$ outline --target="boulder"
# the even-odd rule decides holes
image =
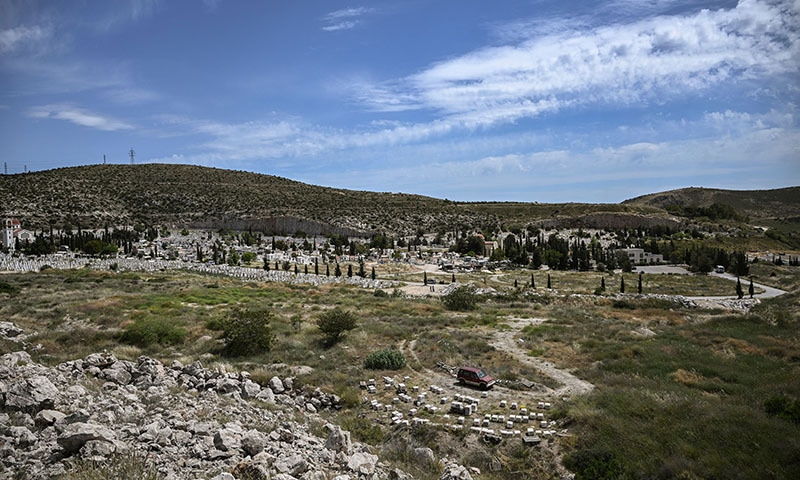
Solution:
[[[269,381],[268,385],[272,392],[276,394],[280,394],[286,391],[283,383],[279,377],[273,376]]]
[[[21,378],[9,384],[5,393],[5,408],[9,409],[34,413],[44,409],[53,407],[58,396],[58,390],[46,376],[36,375],[28,378]]]
[[[372,475],[375,471],[376,465],[378,461],[378,456],[363,452],[357,452],[350,457],[347,464],[348,469],[361,475]]]
[[[473,479],[469,471],[466,467],[454,463],[450,463],[445,466],[439,480],[473,480]]]
[[[329,424],[325,425],[330,432],[324,446],[327,449],[336,452],[343,452],[348,455],[352,453],[352,444],[350,434],[348,431],[342,430],[340,426]]]
[[[112,443],[116,440],[116,436],[114,432],[105,426],[81,422],[67,425],[57,439],[57,443],[64,450],[65,454],[70,455],[80,451],[85,444],[90,441],[102,441]]]
[[[267,438],[265,434],[256,430],[249,430],[244,436],[241,441],[241,446],[245,453],[251,456],[255,456],[263,451],[265,447]]]

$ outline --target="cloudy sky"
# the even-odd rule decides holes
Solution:
[[[135,149],[135,162],[181,163],[271,174],[318,185],[373,191],[409,192],[456,200],[481,200],[618,202],[637,195],[690,186],[736,189],[758,189],[800,185],[800,0],[619,0],[588,2],[576,0],[366,0],[359,2],[331,0],[209,1],[105,0],[64,1],[6,0],[0,3],[0,155],[9,174],[98,163],[129,163],[128,150]]]

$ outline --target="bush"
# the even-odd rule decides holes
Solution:
[[[236,309],[231,316],[223,320],[223,339],[225,343],[224,354],[230,357],[238,357],[255,355],[268,352],[271,348],[274,337],[270,324],[272,314],[267,310],[256,310]]]
[[[623,472],[623,469],[620,463],[613,453],[603,450],[589,449],[587,450],[580,450],[565,458],[564,465],[575,473],[575,480],[612,480],[620,478]]]
[[[321,314],[317,321],[317,324],[324,337],[325,342],[329,345],[337,343],[345,332],[353,329],[357,327],[356,317],[352,312],[343,310],[337,307]]]
[[[153,318],[138,319],[133,323],[127,326],[121,336],[119,341],[144,348],[154,344],[167,345],[176,345],[184,342],[186,334],[186,330],[182,327],[168,320]]]
[[[374,296],[380,298],[388,298],[389,296],[389,294],[385,291],[380,289],[376,289],[374,292]]]
[[[0,282],[0,293],[4,293],[13,294],[17,293],[19,290],[19,288],[9,283],[5,282]]]
[[[470,311],[475,309],[477,304],[477,294],[473,286],[460,286],[442,297],[442,300],[445,306],[448,310],[461,311]]]
[[[380,370],[398,370],[406,366],[406,360],[403,354],[399,350],[391,348],[393,349],[384,349],[372,352],[365,358],[364,365],[365,369]]]
[[[773,416],[777,416],[783,418],[792,422],[800,424],[800,400],[792,400],[785,396],[781,395],[771,397],[764,402],[764,408],[766,413]]]

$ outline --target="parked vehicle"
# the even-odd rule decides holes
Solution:
[[[468,385],[480,388],[480,389],[485,390],[489,389],[497,382],[494,378],[484,372],[482,369],[473,367],[461,367],[458,371],[457,376],[458,382],[463,385]]]

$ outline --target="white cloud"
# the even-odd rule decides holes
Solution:
[[[112,131],[132,129],[133,126],[120,120],[98,114],[76,106],[67,104],[50,104],[31,108],[27,113],[29,117],[35,118],[64,120],[79,125],[105,131]]]
[[[18,26],[10,29],[0,30],[0,54],[8,54],[21,51],[34,50],[38,49],[52,37],[52,28],[35,25],[30,27],[26,26]]]
[[[626,24],[565,31],[563,25],[551,33],[533,36],[514,45],[489,47],[437,63],[415,75],[396,81],[361,89],[357,98],[369,108],[380,111],[397,111],[407,109],[428,109],[461,121],[466,125],[506,123],[564,109],[589,105],[622,107],[657,104],[679,97],[697,95],[721,84],[770,79],[780,75],[796,74],[800,63],[800,31],[794,26],[800,23],[800,4],[771,4],[755,1],[743,1],[733,10],[703,11],[687,16],[658,16]]]
[[[347,8],[331,12],[325,15],[322,19],[325,24],[322,28],[325,31],[333,32],[334,31],[353,29],[361,23],[359,18],[366,14],[371,13],[374,9],[363,7],[359,7],[357,8]]]

